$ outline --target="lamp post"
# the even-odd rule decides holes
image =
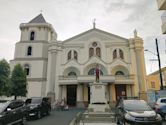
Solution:
[[[156,39],[156,48],[157,54],[156,54],[152,52],[147,49],[144,51],[147,51],[151,53],[156,56],[157,56],[158,60],[159,69],[160,79],[161,84],[160,89],[161,90],[165,89],[164,88],[163,85],[162,72],[161,67],[160,56],[158,46],[158,41],[156,37],[155,41]]]

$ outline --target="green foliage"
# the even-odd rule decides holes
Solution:
[[[19,64],[17,64],[14,68],[12,72],[11,80],[10,91],[11,95],[14,95],[16,100],[17,96],[26,96],[27,91],[26,88],[27,82],[26,75],[21,65]]]
[[[10,68],[9,63],[4,59],[0,61],[0,95],[8,95],[9,93],[8,94],[9,90],[8,92],[9,88],[9,82]]]

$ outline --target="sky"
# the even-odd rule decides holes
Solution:
[[[90,29],[93,27],[93,20],[96,19],[96,28],[127,38],[132,38],[134,35],[133,31],[136,29],[138,33],[138,36],[142,37],[144,41],[144,48],[156,53],[155,37],[156,39],[157,37],[159,45],[161,62],[162,67],[166,66],[166,48],[165,35],[162,35],[161,28],[161,16],[164,11],[159,11],[156,0],[0,0],[0,59],[5,58],[8,62],[14,58],[15,43],[19,42],[21,33],[19,27],[20,23],[26,23],[28,22],[42,12],[43,15],[46,21],[53,25],[54,28],[58,35],[58,40],[64,40]],[[151,61],[152,59],[156,60],[157,56],[149,52],[145,52],[145,59],[147,75],[148,74],[158,70],[158,61]]]

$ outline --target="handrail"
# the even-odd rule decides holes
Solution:
[[[81,120],[83,123],[83,125],[84,125],[84,117],[82,116],[84,116],[83,112],[79,112],[76,116],[74,122],[74,124],[72,125],[80,125]]]
[[[68,76],[60,75],[59,78],[62,79],[77,79],[79,77],[94,77],[96,76],[86,75],[72,76]],[[100,77],[109,77],[122,78],[133,78],[134,75],[102,75],[104,76],[101,75]]]

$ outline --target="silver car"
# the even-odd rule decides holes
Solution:
[[[117,124],[124,125],[142,125],[140,124],[147,125],[162,125],[162,119],[160,115],[158,114],[153,110],[151,108],[144,100],[132,99],[129,100],[125,99],[121,99],[116,106],[116,112]]]
[[[159,114],[160,114],[164,121],[165,119],[166,121],[166,97],[162,98],[159,98],[156,103],[155,107],[155,111]]]

